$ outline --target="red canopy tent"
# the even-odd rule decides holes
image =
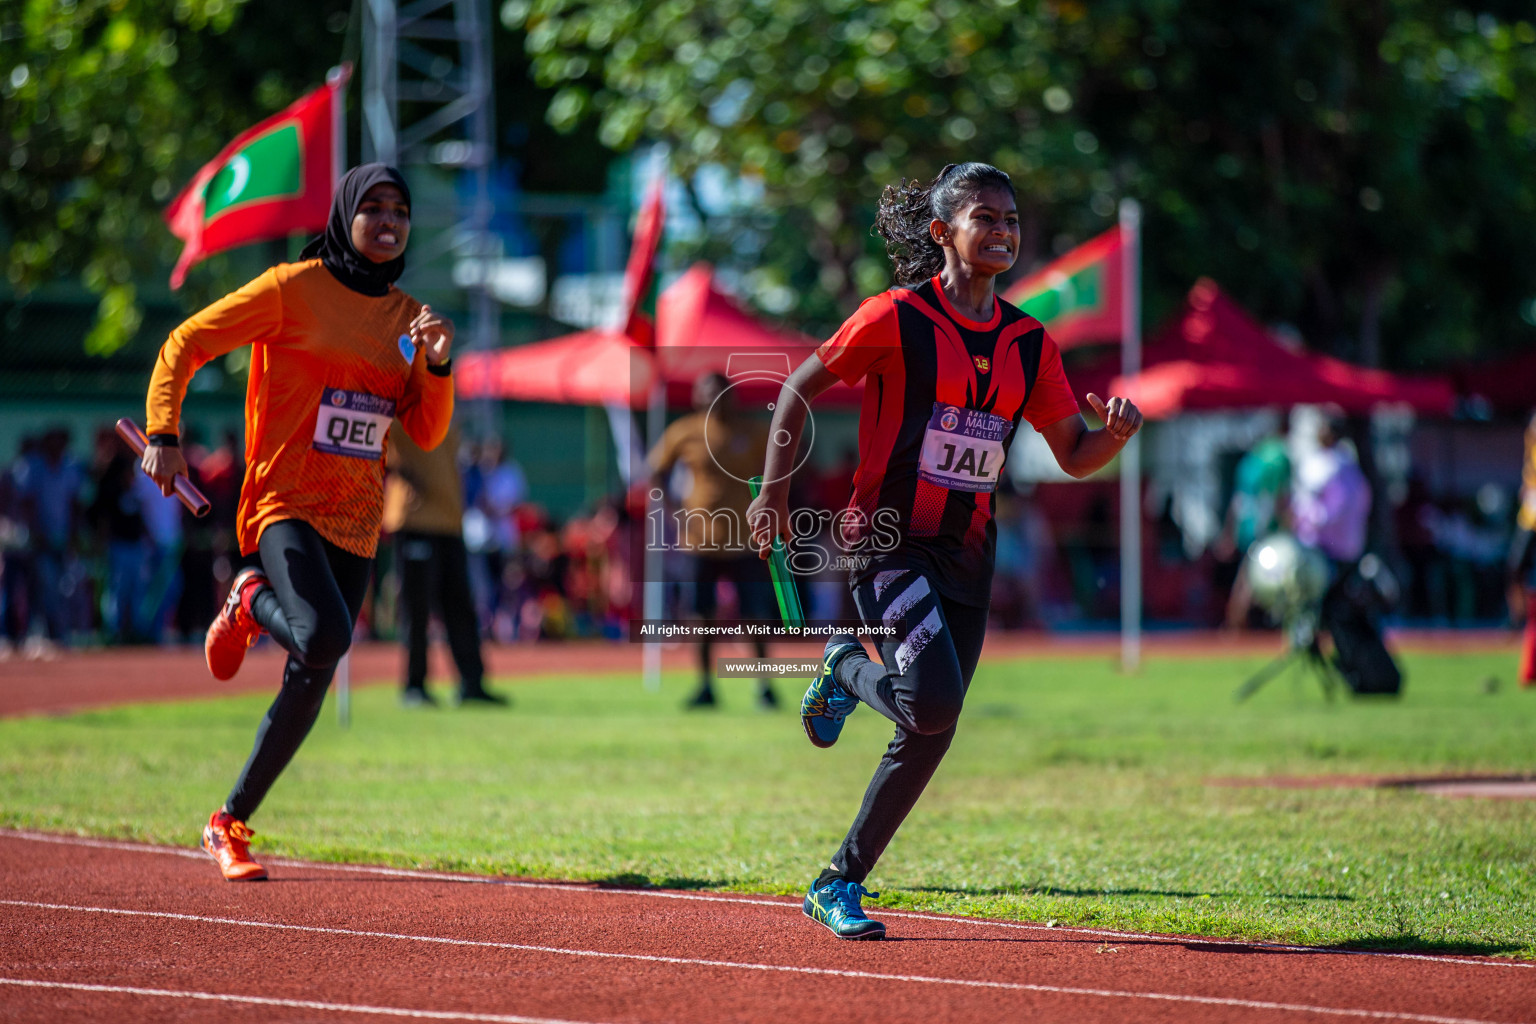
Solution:
[[[667,386],[669,404],[687,404],[693,383],[705,372],[719,372],[741,383],[740,399],[770,401],[778,395],[780,382],[818,347],[818,340],[794,330],[769,327],[716,285],[711,266],[699,262],[661,294],[657,306],[656,359]],[[846,405],[858,402],[861,391],[838,383],[817,402]]]
[[[1118,376],[1109,359],[1069,372],[1075,391],[1130,397],[1149,419],[1164,419],[1188,411],[1288,406],[1299,404],[1334,404],[1349,412],[1364,412],[1380,404],[1401,403],[1423,414],[1444,415],[1451,411],[1455,394],[1445,379],[1404,376],[1361,367],[1327,356],[1288,349],[1212,281],[1203,277],[1191,289],[1183,311],[1146,346],[1143,371],[1128,379]]]
[[[595,329],[490,353],[466,353],[456,375],[461,398],[495,398],[575,404],[619,404],[634,409],[644,408],[657,373],[665,385],[670,404],[686,404],[694,382],[704,372],[718,372],[749,382],[743,389],[743,398],[770,400],[778,391],[778,382],[815,350],[815,338],[764,324],[718,287],[710,265],[697,263],[658,298],[654,347],[644,345],[618,330]],[[843,404],[858,401],[858,392],[840,383],[829,391],[826,399]]]
[[[618,330],[594,329],[500,351],[467,353],[458,358],[455,372],[456,390],[460,398],[499,398],[562,404],[600,405],[615,404],[637,409],[645,406],[655,370],[649,351]]]
[[[1499,360],[1460,367],[1454,371],[1459,393],[1486,401],[1496,413],[1523,417],[1536,407],[1536,349]]]

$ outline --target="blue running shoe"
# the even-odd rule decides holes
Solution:
[[[879,893],[869,891],[860,884],[835,878],[818,888],[812,888],[804,898],[803,909],[805,915],[824,925],[838,937],[846,939],[879,939],[885,936],[884,924],[867,918],[861,906],[861,897],[878,898]]]
[[[845,717],[859,705],[858,698],[844,689],[834,678],[834,668],[844,657],[855,652],[863,653],[863,646],[855,640],[846,640],[834,637],[827,642],[822,671],[812,682],[801,701],[800,712],[803,726],[810,741],[817,747],[826,748],[835,744],[842,730]]]

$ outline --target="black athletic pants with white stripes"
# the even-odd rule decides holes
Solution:
[[[369,582],[373,560],[345,551],[321,537],[312,526],[300,520],[284,520],[264,528],[258,544],[260,563],[272,586],[259,589],[251,605],[255,618],[288,653],[281,688],[258,728],[254,747],[224,806],[232,816],[247,821],[312,729],[338,663],[348,649]]]
[[[853,594],[862,619],[869,625],[895,626],[895,635],[879,637],[880,664],[857,652],[840,660],[835,672],[838,683],[896,725],[896,732],[868,787],[855,821],[818,885],[836,877],[862,883],[919,798],[950,745],[983,644],[987,610],[954,602],[934,591],[927,576],[912,569],[880,572],[854,587]]]

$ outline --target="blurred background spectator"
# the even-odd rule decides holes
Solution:
[[[1231,588],[1224,623],[1230,628],[1244,628],[1249,625],[1253,611],[1252,596],[1243,566],[1243,560],[1254,541],[1275,531],[1288,511],[1287,501],[1293,473],[1284,435],[1277,431],[1260,440],[1238,460],[1224,531],[1216,553],[1221,580],[1231,579]]]
[[[692,581],[692,612],[703,622],[715,621],[721,609],[720,592],[723,584],[731,586],[735,608],[728,602],[722,619],[773,621],[778,613],[765,563],[748,546],[745,512],[751,499],[746,480],[763,472],[767,441],[767,426],[745,414],[729,392],[730,380],[720,373],[709,373],[700,376],[693,387],[693,411],[669,425],[648,457],[652,486],[666,490],[675,468],[686,470],[686,482],[676,488],[683,496],[673,504],[681,523],[680,548],[688,553],[686,572],[674,578]],[[715,707],[713,641],[699,641],[699,685],[688,706],[699,708]],[[777,699],[768,677],[759,678],[758,705],[765,710],[777,707]],[[759,659],[767,656],[767,644],[755,638],[750,645]]]
[[[1372,498],[1370,487],[1351,447],[1345,444],[1343,419],[1331,413],[1324,416],[1317,428],[1315,448],[1296,466],[1292,513],[1295,534],[1302,543],[1319,549],[1337,566],[1346,566],[1358,561],[1364,552]]]
[[[0,560],[0,627],[3,631],[0,653],[7,657],[20,652],[27,639],[38,596],[35,552],[36,502],[27,487],[32,461],[36,455],[39,440],[31,435],[21,439],[17,452],[0,477]]]
[[[1344,440],[1345,421],[1336,412],[1328,411],[1320,418],[1316,430],[1316,446],[1296,467],[1292,508],[1294,531],[1300,543],[1321,551],[1332,563],[1332,580],[1322,598],[1319,627],[1330,636],[1334,649],[1334,664],[1355,693],[1397,693],[1401,686],[1401,673],[1383,642],[1379,616],[1390,602],[1395,587],[1385,581],[1380,558],[1365,553],[1372,498],[1370,485],[1358,462],[1357,452]]]
[[[462,531],[464,512],[463,487],[458,464],[460,432],[454,425],[441,445],[424,452],[395,421],[390,427],[386,460],[389,471],[384,494],[383,531],[394,535],[398,584],[398,622],[404,650],[401,702],[409,706],[437,706],[426,687],[429,635],[434,613],[444,632],[459,679],[458,702],[506,705],[508,699],[485,689],[479,630]]]
[[[112,440],[98,445],[94,500],[89,510],[99,544],[106,554],[106,573],[100,601],[102,623],[107,640],[120,643],[135,642],[134,611],[141,588],[146,555],[146,527],[136,478],[142,476],[133,454],[113,436]]]
[[[26,471],[24,487],[35,508],[33,539],[34,565],[38,581],[39,602],[48,640],[55,644],[67,643],[77,626],[84,626],[72,613],[71,600],[82,577],[74,544],[81,492],[85,481],[84,471],[77,460],[69,453],[70,433],[67,428],[57,427],[45,432],[36,456],[31,459]]]
[[[1035,501],[1032,491],[1006,485],[999,488],[996,497],[997,540],[994,585],[990,614],[995,625],[1004,629],[1040,629],[1047,625],[1045,582],[1048,561],[1054,549],[1050,526]]]
[[[464,500],[463,532],[478,619],[484,634],[506,642],[518,637],[518,619],[515,606],[508,606],[504,596],[522,586],[518,560],[524,546],[518,513],[528,497],[527,478],[501,439],[491,436],[465,447],[463,476]]]
[[[136,460],[131,476],[144,526],[144,561],[140,576],[138,598],[134,607],[134,634],[141,642],[158,643],[168,639],[167,632],[173,628],[172,618],[182,595],[183,518],[186,511],[177,498],[165,496],[147,475],[138,471]]]

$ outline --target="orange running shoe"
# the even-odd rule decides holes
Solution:
[[[251,602],[260,586],[269,585],[268,578],[257,568],[246,568],[236,575],[224,607],[218,613],[208,629],[205,641],[205,654],[208,667],[215,678],[222,681],[231,679],[237,674],[246,652],[264,631],[251,614]]]
[[[225,879],[229,881],[253,881],[266,880],[268,876],[265,868],[249,856],[249,842],[254,834],[243,821],[235,819],[223,808],[212,814],[202,834],[202,846],[216,861]]]

